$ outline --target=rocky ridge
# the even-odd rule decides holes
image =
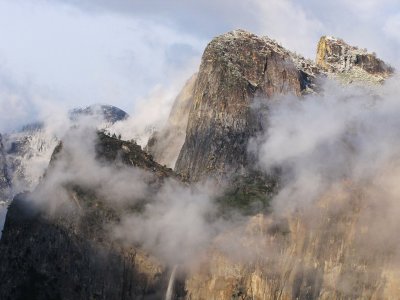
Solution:
[[[147,296],[153,299],[161,298],[168,280],[165,268],[161,262],[139,248],[111,238],[108,231],[109,226],[118,223],[123,212],[119,207],[108,202],[91,187],[71,182],[66,188],[70,196],[67,201],[54,200],[59,206],[55,213],[50,211],[31,199],[33,194],[19,194],[9,208],[2,238],[0,242],[0,299],[140,299]],[[165,178],[177,177],[171,170],[163,167],[158,164],[136,144],[119,140],[99,132],[96,150],[98,160],[110,164],[122,164],[128,167],[139,167],[149,173],[155,189]],[[52,165],[56,165],[59,157],[68,155],[61,143],[55,150],[46,177],[52,178]],[[19,272],[9,272],[17,268]],[[41,190],[41,183],[37,189]],[[133,206],[129,209],[137,209]]]
[[[393,68],[388,65],[380,59],[376,57],[376,53],[368,53],[366,49],[361,49],[357,47],[351,46],[346,43],[341,39],[328,36],[322,36],[318,44],[316,59],[316,65],[332,77],[336,78],[345,83],[351,83],[355,82],[362,83],[381,83],[394,72]]]
[[[36,187],[49,163],[52,154],[56,146],[59,142],[60,138],[50,131],[41,123],[26,124],[20,131],[9,133],[3,135],[3,156],[5,160],[10,183],[12,186],[12,196],[25,191],[31,191]],[[75,109],[70,112],[70,118],[72,122],[76,122],[82,116],[97,118],[101,121],[98,128],[105,128],[116,122],[127,118],[128,114],[120,109],[110,105],[94,105],[81,109]]]

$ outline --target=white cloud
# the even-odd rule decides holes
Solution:
[[[397,31],[400,5],[394,0],[343,1],[294,0],[202,1],[136,1],[122,0],[112,1],[74,0],[12,1],[0,0],[0,62],[14,73],[14,79],[25,91],[27,83],[34,82],[30,89],[30,94],[37,95],[36,85],[50,90],[55,106],[61,104],[66,107],[85,106],[96,102],[112,104],[131,113],[142,99],[151,98],[156,87],[170,91],[176,77],[184,76],[189,77],[197,68],[200,57],[206,44],[212,37],[237,28],[242,28],[275,38],[285,46],[313,59],[319,37],[324,34],[339,36],[351,43],[373,51],[396,66],[399,61],[397,53],[399,38]],[[24,113],[18,111],[19,105],[14,100],[15,116],[32,116],[36,111]]]
[[[14,80],[22,85],[21,89],[26,89],[26,82],[36,82],[32,87],[31,94],[38,94],[34,87],[41,86],[51,90],[54,97],[53,102],[63,103],[67,107],[84,106],[94,103],[109,103],[127,110],[131,109],[137,99],[145,97],[154,86],[159,85],[169,86],[172,78],[181,72],[188,72],[188,77],[195,69],[192,61],[199,58],[205,43],[197,38],[174,30],[165,25],[140,17],[130,18],[123,15],[110,14],[104,15],[88,14],[68,5],[60,4],[55,5],[45,2],[0,1],[0,34],[2,41],[0,48],[0,59],[14,75]],[[176,57],[168,50],[176,45],[184,45]],[[175,64],[178,56],[181,60],[179,65]]]
[[[321,32],[324,32],[326,29],[321,21],[310,14],[307,14],[299,2],[288,0],[271,0],[265,1],[255,0],[253,7],[257,22],[258,22],[260,27],[258,31],[275,39],[286,47],[310,58],[314,58],[316,45]]]
[[[400,43],[400,14],[395,14],[397,15],[390,16],[385,23],[383,30],[389,37],[394,39],[399,45]]]
[[[285,98],[270,105],[270,113],[268,119],[269,128],[259,149],[259,155],[262,166],[268,169],[278,166],[282,168],[283,174],[283,188],[279,193],[275,201],[276,206],[281,207],[295,209],[313,201],[332,184],[345,180],[349,180],[355,183],[364,182],[371,179],[398,159],[398,150],[400,146],[398,129],[400,125],[398,115],[400,108],[398,98],[398,76],[389,80],[384,86],[373,90],[365,88],[345,87],[329,82],[324,85],[324,95],[309,96],[302,101],[291,98]]]

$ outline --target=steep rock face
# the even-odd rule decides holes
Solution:
[[[400,295],[400,274],[398,269],[396,252],[397,246],[392,237],[380,234],[379,242],[371,238],[375,229],[382,228],[377,224],[368,224],[373,208],[364,201],[362,192],[355,187],[349,186],[342,190],[331,189],[320,199],[313,211],[295,213],[285,219],[274,219],[269,216],[258,215],[252,218],[244,229],[226,232],[217,239],[197,271],[189,275],[186,281],[187,299],[221,300],[237,299],[398,299]]]
[[[270,98],[276,95],[291,93],[300,96],[303,92],[312,87],[312,80],[314,75],[309,71],[318,69],[305,60],[297,57],[267,38],[262,38],[242,30],[237,30],[220,36],[212,40],[205,49],[194,90],[193,104],[190,111],[185,142],[179,155],[175,169],[191,180],[197,180],[208,174],[222,176],[228,172],[238,170],[250,163],[245,150],[249,139],[262,128],[258,114],[251,108],[255,98]]]
[[[177,159],[185,139],[189,113],[193,103],[194,86],[197,78],[197,74],[194,74],[185,84],[183,88],[175,100],[170,113],[166,126],[160,131],[154,132],[149,140],[145,150],[149,152],[154,158],[159,163],[173,168]]]
[[[109,233],[109,226],[118,223],[123,212],[118,205],[112,205],[97,194],[97,190],[74,183],[65,185],[69,195],[68,201],[57,199],[58,195],[51,195],[59,206],[56,210],[51,212],[45,207],[36,205],[31,200],[32,194],[18,195],[10,206],[0,244],[0,299],[141,299],[145,297],[152,299],[161,298],[168,280],[164,266],[156,259],[138,248],[111,237]],[[109,137],[99,132],[96,150],[98,160],[103,163],[122,163],[127,166],[138,167],[151,172],[155,187],[166,177],[176,177],[172,171],[159,165],[137,145]],[[54,152],[47,176],[52,181],[51,169],[61,155],[65,157],[64,148],[61,143]],[[46,183],[46,176],[41,184]]]
[[[115,221],[116,217],[111,210],[102,210],[92,207],[85,207],[86,213],[80,218],[75,214],[64,215],[57,218],[50,217],[35,210],[21,194],[12,203],[8,212],[0,247],[1,259],[0,276],[1,280],[0,299],[138,299],[144,295],[156,295],[156,290],[160,290],[159,278],[163,271],[162,267],[157,261],[136,248],[123,248],[119,245],[111,243],[105,239],[105,233],[100,221],[105,224]],[[78,201],[85,200],[81,197],[77,197]]]
[[[327,36],[322,36],[318,44],[316,60],[316,64],[325,71],[342,81],[346,83],[357,82],[364,82],[377,83],[381,82],[393,73],[393,69],[374,54],[368,53],[366,49],[362,49],[346,44],[343,40]]]

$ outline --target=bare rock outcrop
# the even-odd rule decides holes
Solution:
[[[368,53],[366,49],[361,49],[347,44],[343,40],[328,36],[322,36],[318,44],[316,59],[316,64],[330,75],[345,83],[359,82],[364,83],[380,83],[388,77],[394,72],[393,68],[388,65],[380,59],[376,57],[376,53]]]

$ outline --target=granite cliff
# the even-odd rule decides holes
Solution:
[[[220,177],[230,172],[239,170],[252,163],[247,155],[247,147],[249,139],[262,129],[259,115],[252,109],[255,99],[271,99],[277,95],[292,94],[299,96],[312,88],[317,68],[303,59],[300,64],[299,59],[270,39],[262,38],[248,32],[237,30],[220,36],[212,40],[205,49],[193,93],[193,103],[190,110],[186,133],[186,137],[175,166],[176,171],[193,181],[213,174]]]

